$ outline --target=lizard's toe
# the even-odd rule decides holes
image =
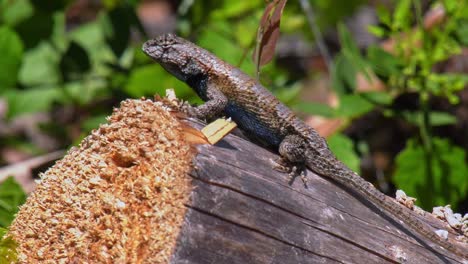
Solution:
[[[305,164],[296,162],[291,162],[281,157],[279,158],[271,161],[273,165],[273,169],[279,171],[279,172],[288,173],[288,177],[287,180],[291,185],[295,178],[299,176],[303,182],[305,186],[307,185],[306,172],[306,168]]]
[[[280,172],[287,173],[291,173],[292,169],[292,166],[286,162],[283,158],[279,157],[279,158],[275,160],[271,160],[271,162],[273,165],[273,169]]]

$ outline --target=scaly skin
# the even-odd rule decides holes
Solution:
[[[185,111],[190,115],[201,119],[210,118],[223,113],[232,118],[246,134],[252,136],[263,144],[277,150],[286,162],[296,164],[304,164],[312,171],[322,176],[330,178],[356,191],[370,201],[404,222],[423,236],[458,255],[468,259],[468,253],[461,250],[441,238],[427,225],[414,216],[409,209],[400,205],[379,191],[371,184],[352,171],[336,158],[330,150],[325,140],[312,128],[295,116],[295,114],[259,83],[237,68],[219,59],[214,55],[207,51],[184,39],[171,34],[166,34],[143,44],[143,51],[160,64],[169,72],[192,87],[206,104],[196,107],[186,107]]]

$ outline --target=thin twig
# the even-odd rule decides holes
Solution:
[[[309,25],[315,37],[316,43],[319,50],[324,59],[326,65],[329,73],[330,71],[331,73],[331,66],[332,64],[331,57],[328,50],[326,46],[321,32],[316,22],[314,13],[312,8],[308,0],[299,0],[300,3],[303,10],[306,15]]]

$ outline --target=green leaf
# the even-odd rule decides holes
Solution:
[[[468,46],[468,20],[464,20],[466,21],[461,21],[460,26],[456,28],[455,33],[462,45]]]
[[[370,111],[374,108],[374,104],[373,104],[358,94],[352,94],[350,95],[344,95],[340,97],[340,104],[337,110],[338,115],[342,117],[348,117],[352,118],[360,116]]]
[[[357,73],[355,68],[343,54],[339,54],[335,59],[335,64],[333,65],[332,78],[332,84],[335,91],[340,95],[348,93],[355,90],[356,86],[356,75]]]
[[[442,112],[432,111],[429,116],[430,124],[433,126],[439,126],[448,125],[452,125],[457,123],[457,118],[451,114],[446,112]]]
[[[218,8],[214,10],[213,11],[211,15],[212,19],[217,20],[219,20],[229,18],[234,18],[242,16],[242,15],[253,11],[257,9],[262,3],[259,1],[221,1],[219,2],[224,2],[222,7]]]
[[[220,22],[221,23],[216,24],[216,30],[206,30],[201,33],[197,41],[198,45],[206,49],[215,54],[220,58],[224,60],[233,65],[237,66],[243,57],[245,50],[242,48],[225,34],[219,32],[228,32],[232,29],[229,24]],[[240,68],[247,73],[255,73],[255,68],[254,63],[248,59],[244,59],[242,65],[240,65]]]
[[[391,22],[391,15],[388,9],[388,8],[381,4],[378,4],[376,8],[377,15],[379,18],[380,22],[387,26],[390,26]]]
[[[33,88],[26,90],[20,90],[8,92],[5,95],[9,106],[8,111],[7,117],[10,118],[23,114],[41,111],[48,111],[54,101],[59,99],[63,95],[59,88],[50,86],[48,87]]]
[[[393,17],[393,26],[394,30],[401,29],[406,29],[409,25],[409,19],[411,12],[412,8],[411,7],[411,0],[399,0],[396,5]]]
[[[385,31],[382,27],[371,25],[368,26],[368,31],[375,36],[381,38],[385,36]]]
[[[23,52],[23,45],[18,35],[7,27],[3,26],[4,27],[0,27],[0,52],[1,56],[0,71],[0,92],[8,88],[12,87],[16,84],[21,63]]]
[[[0,184],[0,227],[5,227],[9,226],[11,222],[14,218],[14,216],[18,209],[20,205],[24,203],[26,199],[26,195],[21,187],[15,180],[13,177],[9,177]]]
[[[388,92],[384,92],[372,91],[374,92],[369,92],[359,93],[360,96],[366,99],[374,104],[385,105],[389,105],[393,102],[393,98]]]
[[[296,105],[297,109],[302,112],[314,115],[317,115],[325,117],[330,118],[336,117],[336,110],[330,106],[325,104],[310,102],[301,102]]]
[[[391,54],[385,51],[381,48],[377,46],[370,46],[367,51],[367,58],[371,67],[377,75],[385,77],[390,77],[390,76],[398,74],[400,70],[399,62],[398,59]]]
[[[182,82],[173,77],[163,69],[160,65],[153,64],[137,68],[133,70],[124,88],[125,91],[133,97],[151,96],[157,93],[164,97],[166,89],[172,88],[175,89],[177,96],[181,98],[186,98],[192,96],[196,96],[192,89]]]
[[[333,153],[337,156],[337,158],[345,164],[352,170],[359,173],[360,169],[360,160],[354,150],[354,145],[352,140],[342,134],[335,134],[328,139],[328,144]]]
[[[59,52],[56,50],[48,43],[44,41],[35,48],[30,50],[26,52],[23,59],[23,63],[19,75],[19,79],[20,83],[26,86],[33,86],[47,84],[55,84],[59,82],[60,78],[59,70],[58,63],[59,65],[60,56]]]
[[[342,49],[352,57],[356,56],[360,53],[359,49],[351,35],[349,31],[343,23],[339,23],[338,26],[338,30],[340,42],[342,46]]]
[[[278,89],[274,90],[274,95],[282,102],[287,105],[292,104],[294,104],[298,98],[300,93],[302,90],[302,86],[298,83],[288,86],[284,83],[280,84],[282,85],[277,85],[277,87],[281,87],[281,89]]]
[[[367,79],[370,79],[370,75],[368,71],[368,64],[366,60],[364,60],[356,43],[352,37],[349,31],[343,23],[338,23],[338,31],[340,39],[340,42],[342,46],[342,50],[341,52],[352,66],[356,69],[354,71],[363,73]]]
[[[431,126],[438,126],[451,125],[456,124],[457,120],[456,117],[446,112],[432,111],[429,115],[429,119]],[[399,113],[405,120],[419,127],[423,127],[423,116],[421,112],[407,111],[403,111]]]
[[[17,261],[17,245],[16,241],[14,241],[12,237],[4,237],[7,232],[7,229],[1,228],[0,229],[0,263],[16,263]]]
[[[408,195],[417,198],[417,203],[427,209],[437,205],[451,204],[453,206],[465,198],[468,192],[468,168],[466,162],[466,155],[463,149],[450,143],[449,139],[433,138],[433,147],[432,171],[433,179],[429,179],[424,164],[425,156],[423,148],[414,139],[410,139],[407,143],[406,148],[396,157],[396,169],[393,180],[399,188],[404,190]],[[433,205],[430,201],[434,201]]]
[[[17,0],[13,1],[0,1],[0,18],[3,23],[12,27],[28,18],[33,14],[34,10],[33,6],[31,4],[28,0]]]

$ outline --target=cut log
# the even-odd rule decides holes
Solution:
[[[368,201],[348,190],[309,171],[307,189],[299,178],[289,185],[286,174],[272,170],[272,161],[278,156],[232,133],[215,145],[200,145],[195,150],[188,139],[186,123],[201,129],[201,124],[194,121],[181,121],[163,105],[145,100],[127,100],[110,118],[108,124],[95,131],[77,148],[71,150],[64,159],[46,172],[41,183],[21,209],[9,233],[18,243],[19,258],[24,264],[40,261],[90,263],[463,263],[463,259],[441,248],[382,212]],[[436,229],[445,228],[444,223],[429,215],[422,216],[414,215]],[[466,245],[454,242],[461,250]]]

